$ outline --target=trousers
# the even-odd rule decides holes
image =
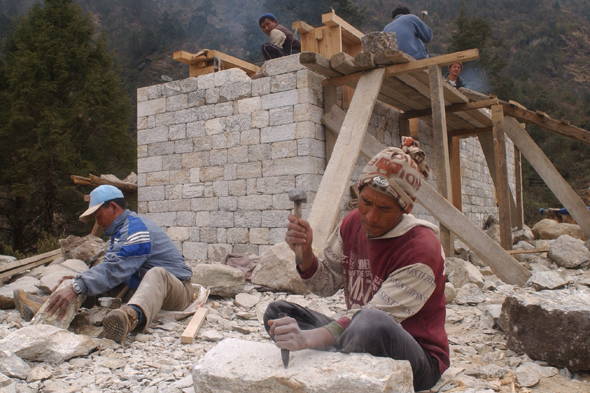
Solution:
[[[424,350],[416,340],[398,323],[389,315],[382,311],[374,309],[362,309],[353,316],[350,324],[338,339],[333,349],[345,353],[367,353],[380,357],[388,357],[398,360],[408,360],[412,367],[414,387],[415,391],[425,390],[434,386],[441,376],[437,360]],[[302,330],[308,330],[318,328],[333,322],[334,320],[320,313],[287,301],[277,301],[269,304],[264,315],[264,327],[269,331],[268,321],[279,318],[284,315],[294,318]]]

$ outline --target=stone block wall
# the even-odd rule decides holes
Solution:
[[[227,253],[258,254],[284,238],[286,219],[294,204],[288,199],[288,191],[295,187],[306,191],[309,202],[302,213],[307,216],[326,165],[324,129],[320,122],[323,114],[322,77],[299,65],[297,55],[267,61],[263,66],[265,77],[252,80],[238,68],[138,89],[137,129],[138,157],[138,211],[164,227],[188,260],[221,260]],[[464,210],[479,226],[489,214],[497,214],[491,180],[476,138],[463,139],[461,146],[464,200]],[[377,103],[367,131],[386,145],[399,145],[398,113],[387,105]],[[432,142],[432,131],[427,125],[421,124],[421,141],[428,155]],[[422,207],[416,206],[415,215],[436,222]],[[353,179],[357,176],[367,159],[359,157]]]

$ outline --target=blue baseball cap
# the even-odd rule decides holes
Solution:
[[[88,209],[80,215],[79,219],[84,222],[87,222],[105,202],[115,199],[124,198],[124,196],[121,190],[111,185],[102,185],[95,188],[90,194],[90,200]]]

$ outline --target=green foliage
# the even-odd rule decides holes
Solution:
[[[310,24],[318,26],[321,25],[321,14],[329,12],[333,8],[337,15],[343,18],[348,22],[355,26],[360,26],[365,22],[366,16],[366,11],[365,7],[352,0],[287,0],[278,2],[273,0],[266,0],[265,3],[266,8],[279,18],[279,21],[286,20],[291,21],[298,20],[302,20]]]
[[[106,173],[127,174],[134,166],[135,144],[128,131],[130,112],[129,100],[124,93],[103,39],[95,33],[88,17],[70,0],[46,0],[44,6],[35,5],[16,27],[7,44],[0,65],[0,185],[8,194],[10,209],[7,213],[12,229],[12,245],[15,249],[27,252],[33,249],[44,248],[51,243],[48,239],[78,230],[77,215],[85,207],[81,195],[71,183],[69,174]]]

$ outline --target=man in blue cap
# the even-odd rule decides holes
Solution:
[[[300,52],[301,48],[300,42],[294,38],[293,33],[285,27],[279,24],[275,16],[270,13],[266,13],[259,18],[258,23],[262,31],[269,36],[270,41],[262,45],[262,52],[265,60],[286,56]]]
[[[78,295],[96,296],[123,284],[135,291],[128,303],[110,312],[103,320],[104,336],[122,344],[130,331],[147,327],[160,309],[171,310],[183,310],[192,302],[194,293],[191,283],[192,270],[185,263],[181,254],[164,231],[153,222],[127,209],[123,193],[116,187],[109,185],[102,185],[91,191],[89,207],[80,217],[80,221],[87,222],[94,218],[98,224],[110,238],[103,262],[82,273],[72,280],[72,284],[54,292],[48,300],[48,312],[64,314],[67,307]]]

